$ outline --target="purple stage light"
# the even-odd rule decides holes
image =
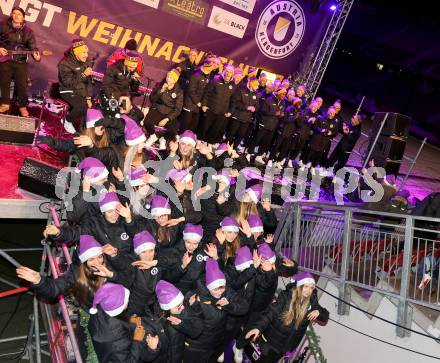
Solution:
[[[329,9],[332,11],[334,11],[338,8],[337,7],[334,3],[333,5],[331,5]]]

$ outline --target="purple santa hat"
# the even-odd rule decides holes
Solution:
[[[171,214],[171,209],[170,205],[168,201],[165,197],[159,195],[155,195],[152,199],[151,204],[151,215],[154,217],[159,217],[159,216],[167,214]]]
[[[136,233],[133,239],[133,244],[134,252],[138,255],[143,252],[147,250],[154,250],[156,246],[156,241],[154,237],[149,231],[145,230],[144,229],[143,231]]]
[[[242,271],[250,267],[253,263],[253,258],[250,250],[248,246],[243,246],[237,250],[235,257],[235,261],[234,261],[236,269],[239,271]]]
[[[186,240],[194,240],[200,242],[203,236],[203,230],[202,226],[188,223],[187,225],[186,223],[183,233],[183,239]]]
[[[98,242],[96,240],[93,236],[89,235],[80,235],[79,252],[79,258],[81,262],[81,263],[85,263],[89,258],[99,255],[103,253],[101,244]]]
[[[131,146],[136,145],[147,140],[144,133],[142,129],[134,120],[129,117],[125,115],[122,115],[121,118],[124,119],[125,123],[124,133],[125,137],[125,141],[127,145]]]
[[[99,204],[100,210],[102,213],[113,210],[117,207],[120,203],[118,196],[116,192],[107,192],[100,195]]]
[[[224,217],[220,225],[223,232],[234,232],[238,233],[239,231],[240,226],[235,218],[231,217]]]
[[[91,183],[95,183],[101,180],[106,179],[109,173],[107,169],[103,163],[99,160],[95,158],[91,157],[87,157],[83,159],[77,167],[76,170],[77,173],[83,171],[83,177],[89,177]]]
[[[163,280],[159,280],[155,288],[156,295],[162,310],[169,310],[176,307],[182,303],[184,299],[184,297],[180,290],[176,288],[173,284]]]
[[[130,294],[130,291],[122,285],[109,282],[107,282],[99,288],[96,292],[94,297],[93,302],[92,308],[89,309],[90,314],[95,314],[98,312],[97,307],[98,303],[107,315],[114,317],[122,313],[127,307]]]
[[[94,128],[96,122],[104,117],[101,111],[97,109],[90,108],[87,110],[86,119],[86,128]]]
[[[147,173],[144,167],[140,165],[140,167],[132,169],[129,171],[128,176],[129,183],[132,187],[144,185],[146,184],[142,178]]]
[[[298,287],[303,285],[306,284],[311,284],[315,285],[316,283],[315,279],[313,277],[310,273],[306,272],[301,272],[291,277],[291,282],[296,282],[296,286]]]
[[[263,186],[259,184],[255,184],[250,187],[246,189],[246,191],[251,199],[254,203],[258,203],[261,197],[263,189]]]
[[[191,181],[192,177],[192,175],[185,170],[184,169],[180,170],[175,169],[171,169],[167,174],[165,179],[168,179],[174,182],[183,182],[187,183]]]
[[[252,233],[255,233],[264,232],[264,228],[263,223],[261,219],[258,214],[249,215],[247,221],[250,227]]]
[[[226,281],[224,273],[220,270],[219,266],[217,261],[211,258],[209,258],[206,262],[205,272],[206,286],[209,290],[213,290],[221,286],[225,286],[226,285]]]
[[[276,256],[274,252],[269,245],[270,244],[264,243],[263,243],[258,246],[258,254],[266,261],[271,263],[275,263],[276,259]]]
[[[213,174],[212,179],[217,181],[218,182],[222,182],[228,185],[232,184],[232,180],[233,178],[231,176],[230,170],[226,169],[223,169],[216,174],[218,175],[214,175]]]
[[[226,151],[227,151],[228,147],[229,146],[225,143],[220,144],[216,149],[215,152],[214,152],[217,157],[221,155]]]
[[[197,138],[195,134],[191,131],[189,130],[185,130],[179,137],[179,142],[183,142],[193,145],[191,146],[195,146],[197,142]]]

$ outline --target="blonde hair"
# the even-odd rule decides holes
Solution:
[[[186,170],[187,169],[192,166],[191,165],[191,164],[193,161],[194,156],[195,152],[195,148],[193,148],[190,154],[186,156],[180,155],[181,159],[182,169]]]
[[[245,220],[251,215],[258,215],[257,205],[253,202],[241,202],[240,205],[239,212],[238,210],[238,215],[236,216],[238,221]]]
[[[295,328],[298,329],[306,314],[308,308],[310,304],[310,297],[304,298],[302,295],[303,286],[296,288],[292,288],[291,293],[291,300],[288,309],[284,311],[281,315],[280,319],[284,325],[289,326],[295,320]]]
[[[224,243],[225,247],[225,251],[224,258],[225,262],[230,258],[236,257],[235,256],[237,251],[240,247],[240,238],[238,234],[237,234],[236,238],[231,242],[225,241]]]

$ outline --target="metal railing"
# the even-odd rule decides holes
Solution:
[[[440,266],[440,244],[439,233],[440,219],[373,211],[351,206],[337,206],[324,203],[306,201],[291,203],[285,206],[285,211],[275,236],[278,252],[297,261],[300,269],[338,281],[339,289],[339,298],[345,301],[350,301],[350,287],[357,287],[398,299],[398,314],[396,323],[404,327],[410,327],[411,321],[409,303],[416,304],[440,311],[440,282],[439,278]],[[348,306],[339,301],[338,314],[348,314]],[[408,335],[408,330],[397,326],[397,335],[401,337]]]

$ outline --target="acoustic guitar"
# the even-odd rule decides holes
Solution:
[[[28,56],[35,52],[31,50],[17,49],[13,49],[15,50],[8,50],[8,54],[3,56],[0,56],[0,63],[2,63],[8,61],[26,62],[28,58]],[[43,56],[49,56],[53,55],[53,52],[48,50],[42,50],[44,51],[40,51],[40,55]]]

